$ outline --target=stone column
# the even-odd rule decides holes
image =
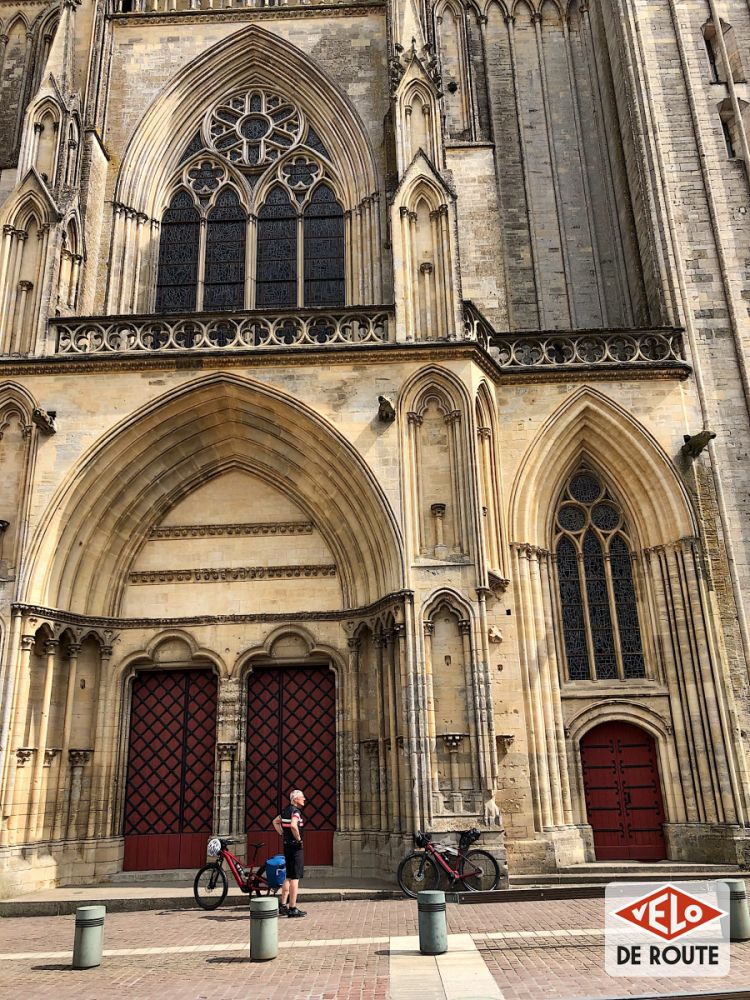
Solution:
[[[217,820],[217,831],[219,835],[225,836],[230,834],[233,830],[233,794],[235,778],[235,761],[237,753],[237,742],[226,742],[216,744],[217,768],[216,786]]]
[[[27,837],[31,840],[37,837],[41,810],[43,822],[43,809],[40,810],[43,788],[43,767],[44,759],[43,750],[46,746],[51,706],[51,696],[56,656],[59,648],[59,641],[55,639],[46,640],[45,646],[46,662],[44,684],[41,701],[38,727],[36,737],[38,752],[34,764],[27,829]]]
[[[92,792],[89,814],[88,837],[103,836],[107,825],[113,800],[111,788],[116,750],[115,743],[116,724],[112,714],[112,700],[110,688],[110,662],[112,655],[112,645],[102,645],[100,652],[97,710],[94,728],[94,744],[95,752],[93,765]]]
[[[78,658],[80,650],[80,643],[71,643],[68,647],[69,660],[63,733],[61,751],[61,760],[58,775],[54,817],[51,835],[53,840],[59,840],[62,834],[62,821],[65,799],[66,763],[68,754],[72,721]]]
[[[81,804],[84,768],[89,762],[93,753],[91,748],[85,749],[69,749],[68,754],[71,773],[69,806],[65,834],[65,840],[77,839],[78,833],[79,813]]]
[[[460,768],[458,756],[460,747],[464,738],[464,734],[443,734],[442,739],[449,758],[449,772],[451,788],[449,796],[452,813],[463,813],[463,798],[460,787]]]
[[[348,637],[348,671],[346,689],[347,696],[346,700],[349,730],[346,737],[350,750],[344,763],[343,774],[347,780],[342,782],[345,798],[345,807],[349,818],[341,825],[344,830],[361,830],[361,787],[358,698],[359,660],[361,641],[359,637]]]

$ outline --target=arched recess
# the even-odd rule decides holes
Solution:
[[[532,780],[538,827],[558,826],[571,809],[564,735],[565,715],[574,703],[574,683],[565,680],[556,562],[550,550],[557,499],[568,476],[583,464],[602,477],[623,509],[633,542],[632,567],[640,598],[638,610],[642,629],[654,638],[644,645],[646,674],[664,687],[649,690],[643,679],[582,680],[596,701],[639,684],[644,698],[669,696],[676,753],[685,791],[688,822],[698,824],[732,824],[746,815],[748,791],[743,759],[737,752],[736,713],[723,650],[716,639],[717,625],[701,564],[702,558],[693,509],[670,460],[648,431],[620,407],[592,388],[583,388],[570,397],[543,425],[519,467],[511,493],[509,520],[522,669],[530,734]]]
[[[22,587],[25,601],[93,614],[118,614],[125,585],[134,558],[153,528],[179,500],[220,472],[233,468],[244,469],[291,497],[319,529],[333,553],[344,607],[363,606],[403,586],[401,543],[393,514],[375,477],[352,446],[314,412],[281,392],[233,375],[217,374],[187,384],[138,411],[118,426],[82,458],[49,507],[32,544],[29,572]]]
[[[474,612],[470,604],[458,593],[447,588],[443,588],[430,596],[422,611],[424,642],[425,725],[429,748],[430,811],[432,815],[480,814],[486,797],[494,795],[496,764],[494,748],[494,720],[487,667],[476,649]]]
[[[585,456],[604,472],[619,496],[627,505],[631,524],[642,546],[652,546],[695,534],[696,522],[687,494],[669,458],[649,432],[621,407],[596,390],[586,386],[572,395],[541,427],[520,465],[511,490],[509,522],[511,539],[544,548],[549,545],[557,495],[565,478]],[[617,461],[613,461],[613,442],[619,442]]]
[[[501,521],[502,497],[497,450],[498,444],[497,424],[494,400],[487,383],[483,381],[478,388],[475,403],[476,444],[478,467],[478,480],[481,533],[483,537],[486,563],[489,569],[499,571],[503,577],[504,562],[503,533]]]
[[[420,151],[409,166],[394,199],[391,214],[394,242],[395,294],[399,339],[412,340],[455,339],[461,326],[460,282],[457,255],[457,225],[455,197],[424,152]]]
[[[17,558],[22,546],[26,521],[26,506],[30,481],[33,442],[31,416],[36,403],[26,390],[17,384],[8,382],[0,385],[0,474],[0,519],[8,523],[0,535],[0,577],[7,580],[15,578]]]
[[[475,549],[473,516],[474,497],[470,472],[471,438],[471,409],[464,386],[449,372],[434,365],[417,372],[403,387],[399,403],[405,460],[403,469],[407,516],[411,525],[410,538],[412,557],[425,557],[442,561],[464,561]]]
[[[380,224],[377,197],[380,184],[375,156],[366,129],[352,103],[320,69],[293,45],[253,24],[215,45],[184,68],[159,95],[144,116],[126,150],[114,194],[115,205],[126,206],[129,212],[115,211],[112,250],[113,261],[146,259],[148,254],[142,244],[145,237],[136,217],[159,221],[165,193],[177,172],[186,147],[202,126],[208,109],[230,96],[256,88],[273,92],[294,101],[314,129],[341,182],[341,198],[344,210],[352,213],[350,242],[370,265],[359,289],[352,287],[350,297],[364,302],[380,300],[382,294],[379,286]],[[108,309],[128,308],[133,291],[124,284],[108,291]],[[181,123],[178,129],[164,129],[164,121]],[[138,274],[123,277],[123,282],[140,280]]]

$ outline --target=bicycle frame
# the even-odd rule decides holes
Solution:
[[[431,855],[436,862],[448,875],[451,881],[462,880],[464,877],[481,874],[481,870],[466,859],[466,854],[459,849],[456,854],[456,869],[452,868],[443,857],[436,845],[429,841],[424,850],[425,857]],[[462,858],[466,866],[461,875],[458,870],[458,863]]]
[[[251,892],[270,888],[266,879],[261,870],[263,866],[259,866],[253,871],[256,861],[258,848],[256,847],[254,853],[253,861],[244,866],[245,878],[240,873],[241,860],[226,848],[222,848],[218,856],[220,864],[226,861],[238,887],[244,892]]]

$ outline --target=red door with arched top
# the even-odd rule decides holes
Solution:
[[[580,743],[585,796],[588,820],[593,829],[596,860],[627,860],[652,861],[664,859],[666,855],[663,827],[665,821],[656,749],[653,737],[643,729],[630,723],[616,721],[600,724],[585,734]]]
[[[263,843],[263,857],[279,851],[280,841],[272,826],[272,820],[288,802],[288,793],[295,788],[301,788],[307,797],[303,812],[305,823],[305,864],[327,866],[333,864],[333,838],[337,826],[336,707],[335,674],[326,667],[290,667],[253,670],[248,682],[246,805],[246,826],[249,843]]]
[[[216,677],[211,670],[155,670],[138,673],[133,681],[124,820],[124,871],[190,868],[198,867],[205,861],[207,840],[212,835],[213,817],[217,692]]]

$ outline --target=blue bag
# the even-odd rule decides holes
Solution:
[[[277,888],[282,886],[286,878],[286,864],[284,854],[277,854],[265,862],[265,876],[269,886],[273,888]]]

